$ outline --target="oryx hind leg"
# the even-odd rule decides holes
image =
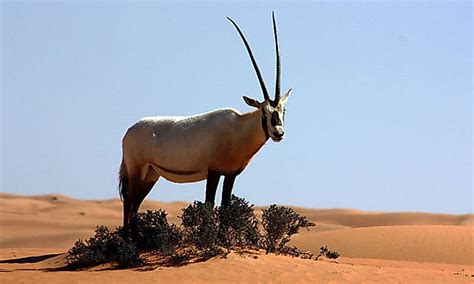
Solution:
[[[155,184],[158,180],[160,176],[158,174],[151,166],[148,166],[144,175],[144,178],[140,180],[139,188],[133,201],[132,206],[131,215],[137,214],[140,206],[145,198],[152,189]]]
[[[130,220],[133,214],[136,214],[143,200],[153,187],[159,177],[156,172],[148,173],[148,165],[140,167],[136,166],[128,166],[128,189],[127,195],[124,195],[123,202],[124,226],[130,223]]]

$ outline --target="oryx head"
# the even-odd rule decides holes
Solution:
[[[262,125],[267,136],[272,138],[273,141],[278,142],[282,140],[284,136],[284,125],[285,105],[291,92],[291,89],[286,92],[282,97],[280,94],[280,77],[281,73],[280,58],[280,53],[279,49],[277,28],[274,13],[272,13],[273,27],[275,40],[276,56],[276,68],[275,91],[275,98],[272,100],[269,95],[262,76],[249,44],[244,35],[236,23],[232,19],[227,18],[235,27],[240,35],[245,45],[258,78],[264,97],[264,101],[260,102],[252,98],[245,96],[243,97],[245,102],[250,106],[257,108],[262,112]]]

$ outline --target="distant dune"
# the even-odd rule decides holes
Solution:
[[[337,263],[330,261],[312,261],[272,255],[241,256],[232,254],[226,259],[214,259],[207,262],[176,268],[157,269],[150,272],[139,272],[132,270],[113,271],[113,276],[105,272],[76,273],[77,281],[102,281],[110,276],[117,280],[133,279],[138,272],[142,281],[152,282],[158,272],[160,279],[175,282],[185,279],[193,279],[198,282],[217,281],[247,281],[284,282],[296,280],[324,279],[328,281],[359,281],[366,280],[379,281],[390,280],[404,282],[458,282],[474,280],[474,215],[459,215],[416,213],[412,212],[402,213],[367,212],[348,209],[314,209],[293,207],[298,212],[317,224],[309,231],[303,231],[294,237],[291,244],[317,253],[322,244],[341,253],[342,257]],[[5,283],[12,281],[48,281],[59,276],[69,278],[67,272],[37,273],[42,270],[64,264],[64,255],[48,256],[67,251],[78,238],[90,238],[96,225],[120,226],[122,218],[121,203],[119,199],[105,200],[79,200],[57,194],[38,196],[21,196],[3,193],[0,196],[0,260],[0,271],[13,271],[13,273],[0,273],[0,282]],[[171,222],[177,222],[182,208],[189,204],[184,202],[166,203],[146,200],[141,209],[165,209]],[[8,260],[32,256],[23,263],[13,263]],[[260,214],[262,208],[256,208],[256,212]]]

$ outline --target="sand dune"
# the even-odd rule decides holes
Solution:
[[[0,260],[0,271],[14,271],[14,273],[0,273],[0,283],[42,281],[62,282],[115,281],[134,280],[138,275],[143,282],[156,281],[157,277],[164,281],[177,282],[185,278],[200,282],[233,281],[253,282],[258,281],[271,282],[308,281],[318,279],[323,282],[334,281],[431,282],[458,282],[474,280],[474,215],[460,215],[417,213],[412,212],[400,213],[369,212],[347,209],[320,209],[294,208],[318,225],[310,231],[304,231],[293,237],[292,245],[317,253],[320,246],[326,245],[342,254],[342,258],[337,263],[329,261],[313,261],[270,255],[241,256],[233,254],[226,259],[215,259],[205,262],[177,268],[157,268],[147,272],[133,270],[101,271],[82,273],[59,272],[43,273],[37,272],[64,265],[64,253],[79,238],[87,238],[91,236],[95,227],[101,224],[113,227],[121,225],[121,200],[79,200],[57,194],[38,196],[21,196],[2,193],[0,197]],[[187,202],[164,203],[155,201],[145,201],[141,210],[162,208],[167,211],[171,221],[178,222],[178,216]],[[24,258],[28,261],[21,263],[9,263],[4,260]]]
[[[473,215],[471,214],[460,215],[440,214],[413,212],[400,212],[396,213],[376,212],[371,212],[348,209],[315,209],[295,208],[299,212],[307,216],[318,223],[330,224],[350,227],[354,228],[359,227],[388,226],[405,225],[452,225],[473,226]]]
[[[315,251],[322,246],[325,245],[347,257],[368,258],[442,263],[465,264],[474,265],[474,228],[448,225],[406,225],[402,226],[393,226],[371,227],[336,230],[318,233],[313,231],[305,232],[293,237],[292,244],[306,250]]]
[[[291,282],[308,283],[359,283],[363,282],[404,283],[472,283],[474,269],[468,266],[379,260],[342,258],[337,262],[306,260],[282,256],[266,255],[261,252],[256,254],[238,255],[234,253],[228,255],[225,259],[217,258],[204,262],[178,267],[146,267],[142,269],[111,270],[99,268],[84,272],[53,271],[64,264],[64,254],[50,254],[51,250],[37,249],[18,254],[25,256],[34,255],[33,257],[21,258],[16,262],[5,263],[0,260],[0,282],[5,283],[126,283],[130,282],[153,283],[159,281],[163,283],[180,283],[184,282],[213,283],[231,282],[248,283],[287,283]],[[3,260],[9,253],[0,248],[0,256]]]

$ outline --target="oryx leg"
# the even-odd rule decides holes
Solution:
[[[140,209],[140,206],[147,195],[148,195],[160,176],[150,167],[149,167],[144,180],[141,181],[140,189],[135,197],[135,199],[132,204],[132,216],[138,213],[138,209]]]
[[[206,191],[205,202],[211,202],[214,206],[215,201],[215,197],[220,177],[220,174],[216,172],[209,171],[207,178],[206,187]]]
[[[229,204],[230,199],[232,192],[233,187],[237,174],[229,174],[225,176],[222,195],[221,206],[225,206],[225,205]]]
[[[137,191],[135,196],[131,203],[130,217],[137,214],[140,206],[143,201],[147,195],[151,190],[156,182],[156,181],[146,183],[146,182],[141,181],[138,187],[137,186]]]
[[[123,200],[123,225],[124,227],[128,225],[130,223],[130,219],[132,214],[133,204],[140,186],[140,181],[139,177],[133,176],[129,176],[128,181],[128,191],[126,195],[124,195]]]
[[[124,196],[123,199],[123,225],[124,227],[129,224],[131,209],[131,203],[128,197],[129,196]]]
[[[135,197],[135,198],[132,203],[131,216],[138,213],[139,208],[141,204],[145,198],[151,190],[159,178],[159,176],[153,168],[149,167],[148,167],[146,171],[145,177],[144,179],[140,181],[140,185]]]
[[[123,222],[124,226],[128,225],[130,221],[132,215],[137,213],[139,207],[143,200],[152,188],[159,176],[157,174],[153,174],[154,172],[148,175],[148,165],[144,167],[140,168],[135,166],[130,166],[131,163],[127,164],[128,168],[128,184],[127,193],[124,197],[123,202],[123,212],[124,216]]]

